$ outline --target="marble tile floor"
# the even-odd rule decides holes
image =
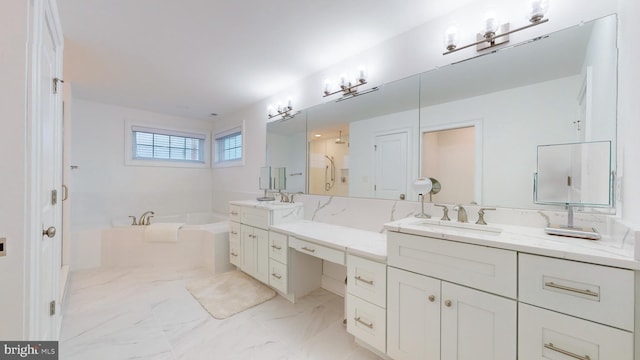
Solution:
[[[148,267],[144,268],[107,268],[74,272],[67,292],[60,337],[60,360],[93,360],[148,359],[166,360],[233,359],[321,359],[342,360],[379,359],[376,355],[359,346],[342,325],[344,303],[342,298],[322,289],[318,289],[294,304],[279,296],[257,306],[223,320],[214,319],[200,305],[185,288],[185,284],[194,279],[211,276],[207,269]]]

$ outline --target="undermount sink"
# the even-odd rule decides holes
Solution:
[[[467,231],[477,232],[481,232],[487,235],[499,235],[503,229],[498,227],[486,225],[482,225],[473,223],[464,223],[453,221],[446,221],[434,219],[423,219],[415,225],[432,227],[437,228],[446,228]]]

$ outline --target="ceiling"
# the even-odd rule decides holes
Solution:
[[[73,97],[198,119],[214,119],[211,113],[224,115],[264,99],[291,86],[296,82],[375,45],[476,0],[235,0],[57,0],[65,39],[65,81],[72,84]]]

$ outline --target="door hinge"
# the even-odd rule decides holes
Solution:
[[[56,205],[57,203],[57,189],[56,191],[55,189],[51,191],[51,203],[52,205]]]
[[[378,190],[377,189],[377,187],[375,184],[374,186],[374,191]]]
[[[374,151],[377,151],[377,145],[374,145]]]
[[[50,316],[54,316],[55,314],[56,304],[55,300],[54,300],[49,303],[49,310]]]
[[[57,77],[56,77],[54,78],[53,79],[53,94],[58,94],[58,92],[59,88],[64,81],[61,79]]]

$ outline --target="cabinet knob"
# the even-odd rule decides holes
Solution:
[[[451,307],[452,305],[452,301],[450,300],[446,300],[444,303],[446,307]]]
[[[429,294],[428,299],[430,302],[434,302],[435,301],[435,297],[434,295],[430,295]]]

